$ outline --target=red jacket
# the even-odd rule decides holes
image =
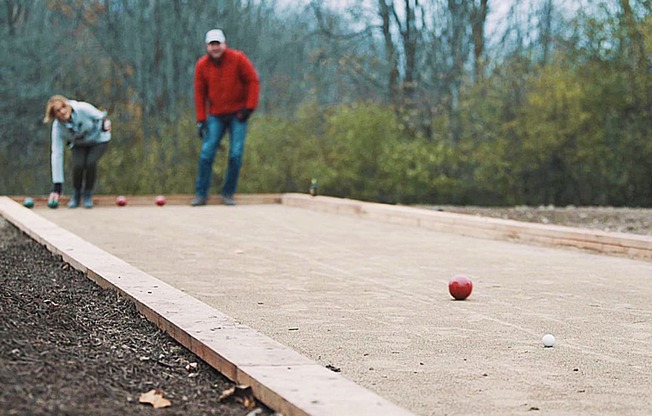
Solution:
[[[205,121],[207,117],[207,101],[208,103],[208,114],[213,115],[221,115],[232,114],[244,108],[255,110],[258,103],[260,85],[258,75],[252,63],[243,52],[232,49],[227,49],[218,62],[211,60],[209,56],[205,55],[198,60],[195,67],[194,91],[196,115],[197,121]]]

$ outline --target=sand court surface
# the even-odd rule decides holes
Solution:
[[[213,205],[195,208],[179,205],[156,206],[98,207],[92,210],[34,209],[36,213],[127,262],[321,364],[340,371],[342,375],[417,415],[499,415],[524,414],[575,415],[652,415],[652,261],[470,237],[278,204],[228,206]],[[467,301],[453,301],[447,291],[448,278],[461,273],[473,278],[474,291]],[[541,339],[548,332],[558,339],[554,348],[544,348]]]

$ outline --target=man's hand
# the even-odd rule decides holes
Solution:
[[[236,118],[237,117],[239,121],[243,122],[247,120],[251,115],[253,112],[253,110],[251,109],[245,109],[247,108],[239,110],[236,114]]]
[[[58,204],[60,197],[60,193],[54,191],[50,193],[48,199],[48,203],[55,202],[57,202]]]
[[[201,121],[196,124],[197,130],[198,128],[198,134],[199,138],[203,140],[206,133],[206,123],[205,121]]]

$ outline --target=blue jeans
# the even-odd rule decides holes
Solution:
[[[212,170],[217,151],[221,141],[228,128],[230,140],[227,170],[221,194],[224,196],[231,196],[236,193],[240,170],[242,165],[247,126],[247,121],[242,122],[234,116],[229,120],[226,121],[215,116],[209,116],[207,119],[207,131],[204,136],[199,159],[198,173],[195,192],[196,196],[207,198],[210,186],[212,175]]]

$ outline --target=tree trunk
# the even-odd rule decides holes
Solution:
[[[476,4],[476,0],[474,0],[471,12],[472,38],[474,50],[474,69],[475,81],[478,82],[483,79],[484,67],[484,60],[485,38],[484,34],[488,8],[488,0],[480,0],[480,5]]]
[[[540,30],[540,39],[543,50],[541,61],[542,65],[546,65],[551,61],[552,35],[552,26],[554,5],[552,0],[547,0],[541,11]]]
[[[405,14],[405,21],[403,26],[396,15],[397,25],[404,28],[401,32],[403,47],[405,55],[405,73],[404,82],[402,90],[403,99],[403,103],[408,108],[414,108],[415,104],[416,78],[415,80],[417,47],[418,41],[418,31],[416,25],[416,9],[418,6],[418,0],[404,0]]]
[[[379,8],[379,13],[382,23],[382,31],[389,70],[387,76],[387,86],[390,100],[393,104],[397,104],[399,93],[398,89],[399,75],[398,58],[396,48],[391,32],[391,14],[393,14],[393,3],[387,4],[385,0],[378,0]]]
[[[464,0],[448,0],[448,7],[451,19],[450,36],[450,49],[452,56],[452,64],[449,74],[450,103],[449,107],[450,127],[450,136],[453,144],[457,144],[461,140],[463,132],[460,109],[460,96],[462,80],[464,68],[464,49],[463,47],[466,23],[464,17]]]

